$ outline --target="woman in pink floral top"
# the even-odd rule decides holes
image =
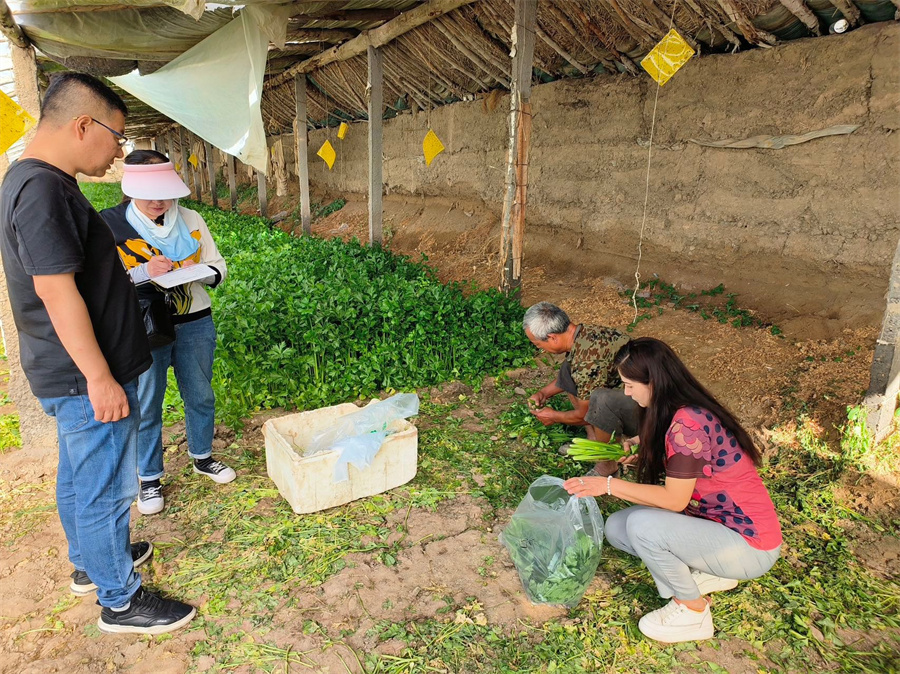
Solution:
[[[627,394],[640,406],[639,436],[623,442],[626,448],[639,444],[639,453],[622,460],[637,466],[638,484],[611,477],[572,478],[564,484],[569,492],[578,496],[616,496],[637,504],[611,515],[606,522],[606,537],[614,547],[641,558],[650,570],[662,598],[672,598],[667,605],[642,617],[638,626],[647,637],[669,643],[711,638],[714,631],[708,600],[702,595],[735,587],[739,581],[763,576],[779,557],[782,540],[780,526],[771,499],[756,470],[761,458],[751,438],[730,412],[697,381],[668,345],[654,338],[638,338],[621,348],[615,360]]]

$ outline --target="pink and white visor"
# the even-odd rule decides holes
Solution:
[[[177,173],[172,162],[156,164],[124,165],[124,173],[121,184],[121,188],[124,195],[133,199],[152,200],[164,200],[181,198],[190,195],[191,191],[185,184]]]

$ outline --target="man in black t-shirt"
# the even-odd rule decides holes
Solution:
[[[10,166],[0,189],[0,246],[14,319],[19,333],[22,366],[32,390],[46,412],[57,419],[59,446],[57,504],[75,570],[70,590],[82,596],[96,589],[101,611],[98,627],[104,632],[161,634],[186,625],[195,615],[194,607],[145,592],[134,568],[151,557],[153,546],[149,542],[129,543],[130,506],[137,493],[136,456],[139,419],[136,378],[151,365],[149,348],[133,285],[120,262],[111,231],[78,189],[76,173],[102,177],[114,159],[122,154],[126,108],[120,97],[95,78],[75,72],[55,76],[43,99],[38,130],[19,161]]]

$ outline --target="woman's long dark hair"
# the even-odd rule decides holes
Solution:
[[[727,408],[718,402],[714,397],[691,373],[670,347],[662,341],[647,336],[630,341],[620,349],[615,357],[614,364],[621,376],[633,381],[651,386],[651,397],[648,407],[639,409],[640,446],[637,465],[638,482],[649,484],[656,484],[664,470],[665,451],[665,436],[675,414],[681,407],[697,407],[705,409],[715,415],[726,429],[730,430],[744,452],[758,466],[760,462],[760,454],[749,435]]]

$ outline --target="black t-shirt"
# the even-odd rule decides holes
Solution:
[[[152,360],[134,287],[119,259],[113,236],[105,222],[82,194],[74,178],[53,166],[37,159],[23,159],[10,166],[0,189],[0,246],[14,319],[19,333],[22,366],[34,394],[42,398],[87,394],[86,380],[62,345],[42,301],[35,292],[32,276],[73,273],[76,286],[86,305],[97,341],[113,376],[121,384],[127,383],[149,368]]]

